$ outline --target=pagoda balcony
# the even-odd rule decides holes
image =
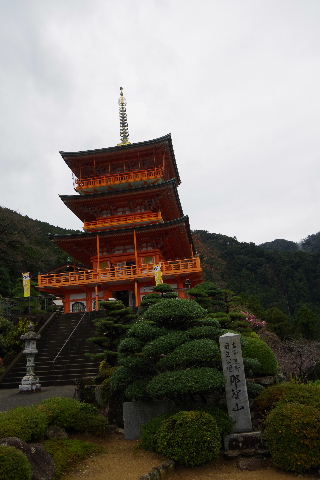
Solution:
[[[159,180],[164,177],[164,169],[159,167],[151,169],[139,170],[129,172],[106,175],[82,179],[75,179],[75,190],[79,192],[90,190],[94,190],[103,187],[112,187],[116,185],[129,183],[134,182],[147,182],[157,180]]]
[[[72,272],[45,274],[38,276],[38,284],[39,288],[54,287],[58,288],[62,287],[86,285],[93,285],[116,282],[120,282],[141,279],[146,279],[149,277],[154,277],[155,273],[154,269],[155,264],[144,264],[138,266],[134,265],[117,267],[117,266],[99,270],[89,270]],[[156,264],[161,266],[161,270],[164,277],[169,277],[184,274],[189,274],[195,272],[202,272],[199,256],[193,258],[168,261],[163,261]]]
[[[145,212],[141,213],[137,213],[100,218],[94,221],[88,222],[84,222],[84,226],[83,229],[90,232],[95,231],[99,231],[108,228],[117,227],[130,224],[141,223],[154,223],[163,221],[162,217],[161,212]]]

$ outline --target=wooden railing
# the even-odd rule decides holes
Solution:
[[[120,225],[132,224],[136,223],[147,222],[161,222],[162,220],[161,212],[143,212],[145,213],[140,213],[121,215],[99,218],[97,220],[90,222],[84,222],[84,227],[82,228],[86,231],[93,231],[112,227],[116,227]]]
[[[47,287],[53,287],[72,286],[122,281],[133,280],[137,278],[145,278],[154,276],[154,264],[137,265],[118,267],[112,267],[100,270],[90,270],[74,272],[57,273],[40,275],[38,277],[38,284],[40,288]],[[188,274],[194,272],[202,272],[199,256],[187,259],[159,262],[163,276],[167,276],[183,274]]]
[[[101,176],[83,179],[75,179],[75,190],[80,191],[87,189],[91,189],[119,184],[124,183],[136,182],[141,181],[145,181],[162,178],[164,174],[164,169],[159,167],[153,169],[141,170],[123,173],[113,174],[105,176]]]

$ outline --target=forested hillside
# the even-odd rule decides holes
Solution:
[[[53,226],[47,223],[31,219],[27,216],[23,216],[9,209],[0,207],[0,295],[4,296],[8,296],[12,295],[17,279],[21,279],[21,272],[31,272],[35,280],[38,272],[45,272],[65,263],[68,256],[58,248],[48,238],[48,233],[70,233],[73,231]]]
[[[283,248],[285,241],[277,240],[274,249],[270,248],[270,244],[258,246],[253,243],[239,242],[234,238],[199,230],[194,232],[194,238],[196,246],[201,256],[207,279],[215,282],[220,286],[230,289],[242,294],[243,298],[256,310],[277,307],[292,317],[301,306],[307,306],[316,312],[320,311],[320,252],[318,248],[320,241],[320,233],[312,235],[302,242],[300,248],[292,248],[292,242],[288,242],[287,248]]]
[[[196,247],[201,256],[206,278],[215,282],[221,287],[229,289],[241,294],[245,301],[257,312],[272,307],[277,307],[290,316],[295,316],[298,309],[302,306],[306,306],[316,313],[320,312],[320,233],[311,235],[299,244],[285,240],[277,240],[258,246],[253,243],[239,242],[234,238],[199,230],[193,233]],[[67,254],[61,251],[48,237],[48,233],[70,233],[74,231],[61,228],[23,216],[9,209],[0,207],[0,296],[14,296],[15,284],[20,283],[22,271],[30,271],[36,281],[37,272],[47,272],[66,263]]]

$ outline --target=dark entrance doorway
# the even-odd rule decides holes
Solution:
[[[114,297],[115,298],[123,302],[125,306],[129,306],[129,291],[127,290],[123,290],[125,291],[118,291],[113,293]]]

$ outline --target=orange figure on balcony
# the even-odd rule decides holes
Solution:
[[[120,88],[119,110],[121,143],[114,147],[78,152],[59,152],[73,173],[76,195],[61,195],[62,202],[84,223],[84,232],[67,235],[56,235],[52,237],[56,244],[86,266],[81,270],[51,273],[38,276],[39,290],[54,294],[63,299],[65,312],[91,311],[99,308],[99,300],[117,298],[132,306],[139,306],[144,295],[151,292],[156,283],[156,271],[161,280],[172,285],[181,297],[186,297],[186,285],[193,286],[202,280],[202,271],[199,257],[195,254],[188,219],[183,213],[177,190],[180,180],[170,134],[153,140],[130,144],[129,139],[125,99]]]

